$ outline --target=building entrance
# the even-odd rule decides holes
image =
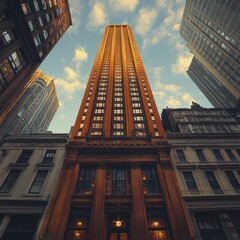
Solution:
[[[109,217],[108,226],[108,240],[128,240],[130,239],[129,234],[129,218],[120,216],[122,217],[116,216],[118,217],[111,216]]]

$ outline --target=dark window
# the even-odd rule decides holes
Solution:
[[[88,229],[89,225],[89,218],[87,217],[79,216],[75,216],[69,218],[67,227],[65,237],[66,240],[76,239],[83,240],[87,240]]]
[[[53,162],[54,156],[55,158],[56,150],[47,150],[47,151],[44,158],[42,163],[47,164],[52,164]]]
[[[176,149],[177,157],[178,155],[178,160],[181,162],[186,162],[186,158],[183,150],[178,149],[177,151]]]
[[[21,170],[11,170],[8,175],[1,187],[0,190],[1,193],[9,193],[14,185],[17,179],[21,172]]]
[[[197,191],[198,189],[192,173],[193,172],[183,172],[183,175],[187,186],[190,191],[193,190],[193,191]]]
[[[237,160],[233,153],[231,149],[225,149],[226,152],[229,158],[232,162],[236,162]]]
[[[83,167],[85,166],[81,167],[80,171],[76,188],[75,192],[77,193],[84,194],[92,194],[93,192],[94,186],[95,174],[96,170],[95,167]]]
[[[46,177],[48,173],[48,170],[39,170],[37,173],[35,178],[29,191],[29,193],[40,193]]]
[[[12,31],[11,30],[8,30],[1,32],[0,37],[0,47],[3,47],[7,45],[13,41],[15,37]]]
[[[230,182],[234,189],[239,190],[240,190],[240,185],[236,177],[232,171],[225,171],[226,174]]]
[[[169,227],[167,215],[165,211],[157,209],[147,209],[147,216],[149,235],[149,239],[154,240],[159,240],[163,239],[165,240],[169,240],[171,239],[170,234],[170,229]]]
[[[23,150],[17,161],[17,163],[27,163],[31,156],[33,152],[33,150]]]
[[[206,158],[204,154],[202,149],[195,149],[195,151],[197,155],[200,162],[206,162]]]
[[[33,0],[33,4],[35,9],[35,11],[39,11],[40,10],[39,5],[37,0]]]
[[[13,52],[8,58],[8,60],[12,68],[15,73],[19,72],[23,67],[25,64],[24,58],[23,57],[20,51],[16,51],[18,52]]]
[[[22,10],[25,15],[31,13],[32,11],[31,12],[31,8],[29,4],[30,3],[23,3],[21,4]]]
[[[160,189],[159,187],[157,174],[155,168],[156,167],[142,167],[141,172],[142,170],[142,177],[144,192],[144,194],[159,193],[160,193]]]
[[[212,189],[215,190],[221,190],[221,189],[213,172],[214,171],[206,171],[205,174]]]
[[[126,176],[125,169],[123,167],[119,167],[117,168],[112,168],[112,193],[126,193]]]
[[[197,222],[200,233],[203,240],[225,240],[227,239],[222,228],[219,220],[217,216],[213,213],[196,213],[195,217]]]
[[[24,215],[20,214],[22,215],[12,215],[10,221],[2,238],[2,240],[15,240],[13,239],[22,240],[32,240],[35,232],[38,225],[39,220],[40,216],[38,215]]]
[[[212,151],[217,161],[221,162],[225,161],[224,160],[221,153],[219,149],[212,149]]]

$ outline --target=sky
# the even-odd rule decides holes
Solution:
[[[163,108],[190,108],[192,101],[195,101],[204,107],[213,107],[191,80],[186,73],[192,59],[192,55],[187,47],[184,39],[180,36],[179,29],[184,8],[185,0],[91,0],[87,1],[83,0],[69,0],[69,3],[72,16],[73,24],[67,31],[51,52],[40,66],[44,75],[54,77],[60,106],[51,123],[48,130],[54,133],[68,133],[74,124],[82,99],[88,79],[105,27],[109,24],[126,24],[130,25],[134,33],[140,53],[158,108],[160,116]]]

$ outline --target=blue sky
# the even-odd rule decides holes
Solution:
[[[132,27],[145,68],[158,108],[160,114],[166,106],[173,108],[190,107],[192,100],[196,101],[204,107],[211,107],[211,105],[205,97],[186,74],[186,71],[190,63],[192,56],[186,47],[186,43],[179,33],[179,29],[185,2],[184,0],[94,0],[87,1],[80,0],[69,0],[69,2],[72,14],[73,24],[44,61],[40,67],[45,75],[54,77],[58,95],[60,106],[49,128],[53,133],[67,133],[74,124],[93,63],[101,40],[104,28],[109,24],[128,24]]]

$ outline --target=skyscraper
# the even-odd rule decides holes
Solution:
[[[23,89],[28,82],[31,76],[52,49],[62,36],[71,24],[70,10],[68,5],[68,1],[52,0],[35,0],[31,1],[23,0],[1,0],[0,3],[0,125],[4,119],[2,115],[8,108],[15,104],[15,99],[22,93]]]
[[[236,99],[229,90],[210,73],[194,56],[187,72],[188,75],[212,104],[214,107],[221,108],[225,107],[226,108],[230,108],[234,106],[236,106]]]
[[[32,76],[30,80],[30,84],[26,88],[23,94],[20,95],[16,101],[15,105],[11,106],[10,110],[6,114],[6,118],[0,126],[0,138],[7,134],[30,133],[46,133],[51,121],[55,114],[59,105],[55,86],[54,81],[52,77],[43,76],[42,71],[38,69]]]
[[[201,90],[205,88],[203,92],[215,107],[236,107],[240,110],[240,43],[239,38],[240,24],[239,17],[240,5],[238,0],[222,0],[224,1],[210,0],[186,0],[184,12],[180,28],[180,32],[187,42],[187,46],[195,57],[188,71],[189,75]],[[195,72],[201,71],[201,75],[196,78]],[[228,106],[224,103],[226,99],[230,99]],[[211,84],[206,83],[210,78]],[[207,79],[203,78],[208,75]]]
[[[137,46],[131,28],[127,25],[110,25],[105,30],[89,79],[83,99],[70,139],[64,164],[52,200],[49,205],[39,235],[40,239],[89,239],[94,240],[101,239],[132,239],[136,240],[159,239],[193,239],[193,237],[185,207],[180,194],[170,157],[170,145],[168,144]]]

